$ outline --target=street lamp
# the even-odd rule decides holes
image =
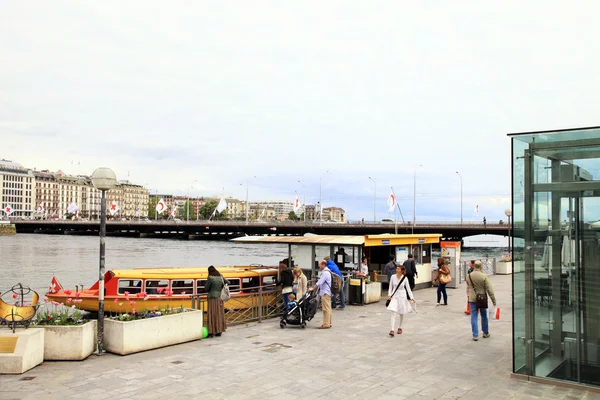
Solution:
[[[414,183],[413,202],[413,217],[412,234],[414,234],[414,227],[416,223],[416,169],[415,167],[414,174],[413,183]],[[419,167],[422,167],[422,165],[419,165]]]
[[[106,225],[106,192],[116,185],[116,175],[110,168],[100,167],[95,170],[91,177],[92,183],[95,188],[101,191],[101,205],[100,228],[99,237],[100,235],[99,277],[98,304],[98,314],[97,350],[99,356],[103,353],[104,314],[104,282],[105,260],[105,247]]]
[[[374,184],[374,218],[373,222],[376,223],[376,181],[372,178],[369,175],[368,179],[370,179]]]
[[[197,182],[198,182],[198,180],[194,180],[188,187],[188,191],[186,209],[186,223],[190,224],[189,223],[189,211],[190,193],[190,188],[193,188],[193,184]]]
[[[245,223],[248,224],[249,222],[249,205],[248,190],[249,182],[247,178],[246,185],[246,192],[245,211]],[[254,176],[252,177],[255,179],[258,177]],[[240,184],[240,186],[243,186],[243,184]]]
[[[508,235],[507,233],[508,241],[508,252],[510,255],[511,251],[511,239],[510,235],[511,227],[511,222],[510,220],[512,215],[512,211],[509,207],[505,210],[505,214],[508,218]]]
[[[322,212],[323,208],[322,199],[322,177],[326,175],[330,171],[326,170],[325,174],[321,175],[320,180],[320,192],[319,211],[319,219],[321,225],[322,223]]]
[[[303,221],[305,225],[306,221],[306,191],[305,186],[299,179],[298,182],[299,183],[303,186],[304,190],[303,210]]]
[[[458,171],[456,171],[456,174],[460,177],[461,187],[461,226],[463,223],[463,186],[462,177]]]

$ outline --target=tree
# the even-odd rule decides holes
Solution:
[[[191,220],[196,219],[196,214],[194,210],[194,206],[192,202],[188,201],[186,201],[183,206],[183,210],[180,216],[179,217],[183,220],[187,220],[187,219]],[[188,216],[188,209],[189,211],[189,219]]]
[[[298,217],[294,211],[290,211],[288,215],[288,219],[292,221],[294,221],[298,220]]]
[[[148,218],[151,219],[155,219],[156,217],[156,207],[157,201],[156,197],[154,197],[149,199],[148,210]]]
[[[214,200],[212,200],[207,202],[199,209],[200,218],[206,220],[210,218],[215,210],[218,204],[218,201]],[[221,213],[216,212],[214,218],[214,219],[221,220],[226,218],[226,211],[224,211]]]

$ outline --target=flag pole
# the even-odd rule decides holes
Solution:
[[[405,222],[400,206],[394,191],[393,187],[391,187],[391,190],[393,194],[396,199],[396,203],[397,209],[398,210],[403,221],[404,224]],[[397,235],[397,222],[395,222],[396,228],[395,230]]]

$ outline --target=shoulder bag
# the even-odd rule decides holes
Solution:
[[[484,290],[484,294],[480,294],[476,292],[476,304],[478,309],[487,309],[488,307],[488,297],[486,292]],[[469,278],[471,282],[471,287],[475,290],[471,275],[469,273]]]
[[[231,296],[230,295],[229,287],[224,278],[222,276],[223,286],[221,290],[220,299],[224,302],[228,301],[229,300]]]
[[[402,284],[406,277],[407,276],[403,276],[398,285],[391,296],[393,299],[393,297],[398,289]],[[386,302],[386,307],[389,306],[389,305],[391,301],[389,298]],[[407,295],[408,297],[408,294]]]

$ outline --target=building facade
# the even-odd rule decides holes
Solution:
[[[54,174],[47,170],[40,171],[32,171],[35,179],[36,193],[36,201],[35,199],[36,209],[35,216],[36,218],[57,217],[59,216],[59,195],[60,197],[59,185]]]
[[[323,209],[323,220],[333,221],[338,222],[345,222],[345,212],[342,208],[336,207],[327,207]]]
[[[29,171],[24,168],[21,164],[7,160],[0,160],[0,186],[1,190],[0,195],[0,206],[3,211],[9,205],[13,211],[8,217],[27,218],[32,218],[36,209],[36,188],[34,175]],[[7,217],[4,212],[0,213],[3,218]]]

